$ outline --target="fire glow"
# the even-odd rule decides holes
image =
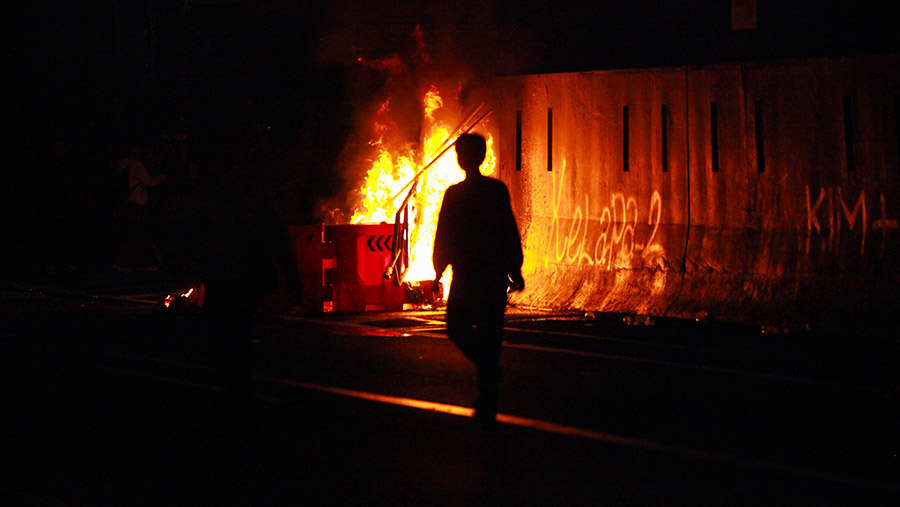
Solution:
[[[170,294],[165,297],[162,304],[166,308],[171,308],[176,307],[182,309],[189,307],[198,308],[202,307],[205,296],[205,285],[199,284],[195,287],[191,287],[174,295]]]
[[[394,223],[398,210],[407,204],[409,215],[409,264],[403,281],[421,281],[434,279],[434,271],[431,263],[434,236],[443,195],[448,187],[463,180],[466,174],[458,167],[454,150],[447,149],[462,132],[471,130],[488,114],[485,113],[472,124],[466,124],[472,117],[451,119],[451,124],[446,124],[448,114],[435,115],[444,107],[444,100],[436,86],[432,86],[422,97],[423,135],[419,151],[412,145],[392,151],[382,142],[389,122],[380,123],[376,117],[374,132],[377,138],[370,141],[377,153],[360,189],[361,200],[355,207],[350,222],[354,224],[377,223]],[[491,135],[486,135],[487,145],[486,159],[481,168],[482,174],[493,175],[496,163]],[[449,285],[451,275],[449,269],[442,280],[445,287]],[[387,100],[378,111],[384,113],[391,105]]]

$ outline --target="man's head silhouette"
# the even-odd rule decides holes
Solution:
[[[485,157],[486,151],[486,142],[484,137],[478,134],[463,134],[457,140],[455,144],[458,162],[462,169],[466,171],[467,173],[471,171],[477,173],[479,168]]]

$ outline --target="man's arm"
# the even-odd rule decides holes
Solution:
[[[155,187],[166,181],[166,175],[162,174],[151,176],[143,163],[137,159],[133,163],[136,172],[137,178],[144,187]]]
[[[512,208],[508,189],[504,186],[502,199],[503,203],[502,207],[504,230],[505,251],[507,256],[508,275],[511,282],[510,287],[512,291],[520,291],[524,290],[525,284],[524,279],[521,273],[521,267],[523,263],[523,252],[521,242],[521,238]]]

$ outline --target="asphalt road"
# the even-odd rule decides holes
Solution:
[[[24,505],[666,505],[895,505],[900,496],[898,418],[898,343],[886,335],[762,334],[759,329],[670,321],[625,325],[621,318],[510,309],[502,361],[505,368],[497,427],[483,428],[470,417],[475,373],[443,334],[442,312],[343,314],[270,314],[260,319],[254,342],[254,417],[245,425],[234,425],[215,366],[215,341],[206,335],[202,316],[190,310],[165,310],[155,304],[163,287],[181,282],[156,275],[138,290],[134,277],[96,287],[5,283],[1,317],[5,463],[0,487],[7,504]]]

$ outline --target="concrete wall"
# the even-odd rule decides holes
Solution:
[[[752,63],[704,67],[518,76],[495,79],[489,86],[493,114],[488,129],[498,140],[500,176],[510,188],[525,247],[526,291],[515,297],[515,302],[538,306],[685,318],[706,317],[736,322],[789,327],[885,317],[900,308],[900,246],[898,181],[900,177],[900,55],[871,57]]]

